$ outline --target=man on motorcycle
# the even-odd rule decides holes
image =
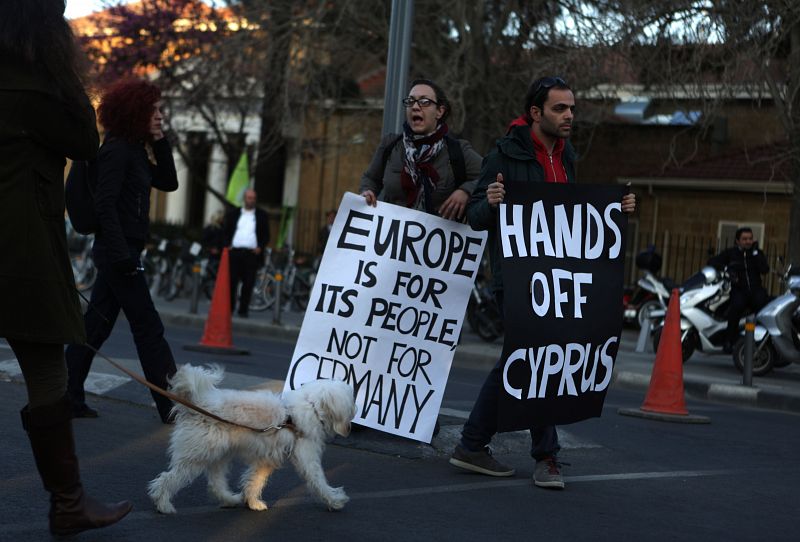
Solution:
[[[737,229],[735,236],[735,246],[724,250],[709,260],[708,264],[720,270],[727,266],[727,271],[731,281],[730,303],[728,313],[727,339],[723,347],[724,353],[731,353],[733,344],[737,339],[739,332],[739,321],[749,310],[757,313],[768,301],[767,293],[762,284],[761,275],[770,271],[765,254],[759,250],[752,231],[748,226]]]

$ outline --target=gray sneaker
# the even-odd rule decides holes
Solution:
[[[558,462],[555,456],[551,456],[536,462],[533,478],[535,485],[539,487],[558,489],[563,489],[565,486],[563,478],[560,471],[560,466],[563,464]]]
[[[515,474],[515,470],[499,462],[492,457],[490,449],[486,447],[479,451],[474,452],[468,450],[459,444],[454,450],[449,461],[450,464],[470,471],[491,476],[502,477],[507,477]]]

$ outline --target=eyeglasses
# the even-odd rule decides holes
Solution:
[[[412,97],[408,97],[402,100],[402,102],[405,107],[413,107],[415,103],[419,105],[422,109],[428,107],[433,104],[438,105],[440,104],[432,99],[426,98],[422,98],[416,99]]]
[[[568,86],[566,82],[562,78],[558,77],[546,77],[541,79],[536,88],[534,93],[538,93],[541,89],[548,89],[553,87],[557,85],[564,86]]]

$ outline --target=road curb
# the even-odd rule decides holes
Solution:
[[[689,397],[700,400],[795,412],[800,412],[800,392],[766,389],[713,381],[684,374],[684,390]],[[276,324],[269,322],[234,318],[232,322],[233,336],[244,336],[258,338],[268,338],[289,342],[295,341],[299,334],[299,326],[292,324]],[[455,367],[489,371],[499,360],[499,354],[471,350],[469,346],[461,346],[456,350],[453,362]],[[638,372],[621,370],[614,372],[611,385],[625,389],[645,391],[649,388],[650,375]],[[163,323],[168,324],[195,327],[202,330],[205,325],[206,317],[202,315],[170,311],[159,309]],[[202,331],[197,336],[200,341]]]
[[[299,334],[299,328],[296,326],[244,320],[236,318],[232,322],[232,330],[234,335],[259,338],[267,337],[280,340],[288,341],[292,341],[296,340]],[[159,311],[163,323],[197,328],[201,330],[205,327],[206,317],[198,314],[178,313],[166,311]]]
[[[800,412],[800,393],[770,390],[754,387],[748,387],[743,385],[712,382],[693,377],[684,377],[684,389],[686,394],[693,398],[708,401],[770,409]],[[645,391],[649,388],[650,376],[645,374],[629,371],[618,371],[612,379],[612,386],[617,386],[624,389]]]

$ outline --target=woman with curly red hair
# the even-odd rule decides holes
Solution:
[[[178,188],[177,176],[170,146],[162,131],[161,92],[155,85],[137,78],[117,82],[104,95],[98,110],[99,121],[107,131],[98,155],[97,166],[98,177],[94,205],[99,225],[93,247],[93,255],[98,271],[89,306],[84,317],[87,333],[87,344],[98,350],[110,334],[121,309],[129,322],[145,377],[152,383],[163,388],[167,388],[167,380],[176,370],[173,355],[164,337],[164,327],[152,301],[139,258],[148,235],[151,187],[171,192]],[[86,404],[84,386],[95,352],[86,346],[74,344],[67,347],[68,389],[75,417],[97,417],[98,413]],[[163,423],[170,423],[171,400],[151,391],[159,415]]]

